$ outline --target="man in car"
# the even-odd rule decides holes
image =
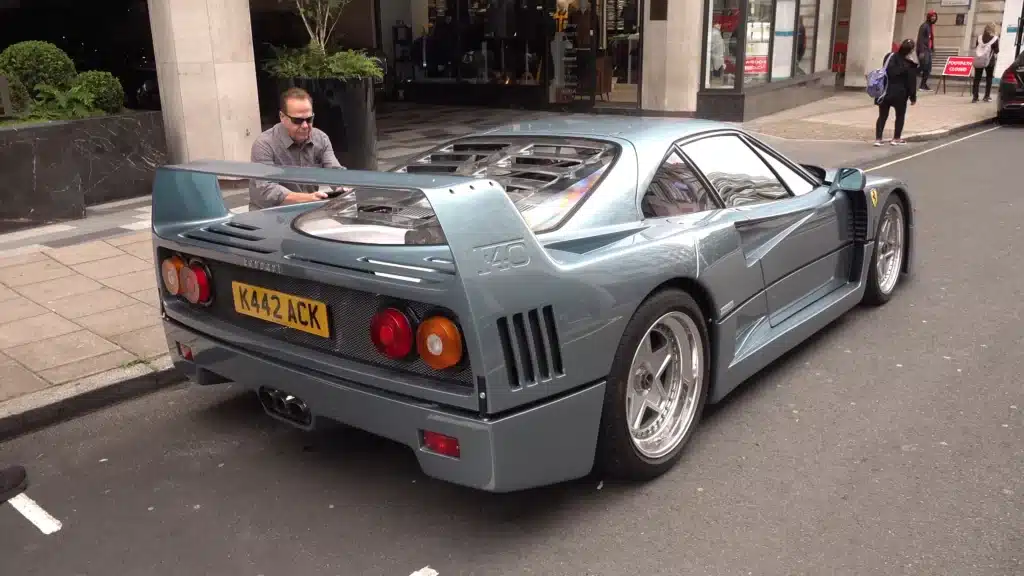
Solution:
[[[252,145],[251,162],[286,167],[318,167],[344,169],[336,157],[327,134],[313,126],[314,119],[312,98],[304,89],[293,87],[283,93],[280,100],[279,123],[262,133]],[[249,189],[250,200],[249,209],[254,210],[292,204],[320,201],[327,198],[327,194],[314,186],[256,180],[250,180]]]

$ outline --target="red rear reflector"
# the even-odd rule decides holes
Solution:
[[[190,348],[186,345],[179,343],[178,342],[179,352],[182,358],[189,361],[193,361],[193,354]]]
[[[208,303],[210,299],[210,285],[208,276],[206,270],[201,264],[194,263],[189,266],[181,270],[181,285],[182,295],[192,304]]]
[[[402,359],[408,356],[412,350],[414,341],[414,333],[409,320],[404,313],[394,308],[386,308],[375,315],[371,321],[371,339],[376,349],[382,354],[393,359]]]
[[[454,458],[460,458],[460,447],[458,439],[453,437],[434,432],[424,430],[422,433],[423,447],[430,451],[442,455]]]

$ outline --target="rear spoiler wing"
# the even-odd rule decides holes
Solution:
[[[562,271],[545,251],[501,185],[493,180],[451,176],[318,168],[284,168],[253,163],[216,161],[163,166],[156,170],[152,204],[153,229],[157,236],[170,240],[186,229],[233,217],[224,204],[218,180],[234,178],[268,180],[301,184],[354,187],[370,186],[383,193],[392,188],[398,194],[412,190],[421,192],[430,204],[447,240],[465,300],[451,307],[461,317],[473,321],[474,327],[464,326],[467,339],[474,338],[470,352],[480,392],[512,391],[503,368],[505,361],[495,326],[500,318],[530,311],[563,298],[570,298]],[[537,399],[533,394],[541,394],[536,388],[516,394],[488,394],[487,411],[496,412]],[[354,246],[338,243],[338,250],[348,250]],[[486,387],[480,385],[479,376],[486,376]],[[361,245],[357,248],[364,253],[372,247]],[[545,302],[537,301],[541,294]]]

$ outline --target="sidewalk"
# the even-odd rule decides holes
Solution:
[[[0,442],[6,437],[180,380],[173,370],[160,323],[156,269],[152,260],[150,198],[144,197],[89,208],[85,219],[0,235]],[[746,123],[745,129],[788,141],[770,142],[789,154],[798,149],[833,149],[847,162],[862,152],[891,154],[889,150],[870,148],[876,111],[869,98],[860,92],[842,92],[828,99]],[[551,112],[471,109],[439,106],[399,105],[379,114],[379,169],[390,169],[404,158],[457,136],[512,122],[523,122],[559,115]],[[925,94],[908,114],[907,139],[935,138],[992,119],[994,104],[974,104],[956,88],[948,95]],[[247,212],[247,189],[224,190],[225,203],[233,213]]]
[[[753,132],[788,139],[830,141],[836,140],[868,142],[873,141],[878,109],[863,91],[844,91],[826,99],[747,122],[742,127]],[[961,97],[961,86],[951,84],[947,93],[919,93],[917,104],[908,108],[903,137],[909,141],[919,141],[944,137],[953,131],[972,127],[994,120],[996,113],[996,102],[972,104],[969,90]],[[891,111],[884,136],[891,139],[894,125],[894,114]]]

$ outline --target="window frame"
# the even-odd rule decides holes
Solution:
[[[715,188],[709,182],[701,169],[683,152],[680,143],[689,139],[685,138],[682,140],[673,142],[668,148],[651,177],[651,181],[642,190],[637,186],[636,208],[640,216],[641,221],[645,221],[679,217],[712,212],[723,209],[725,205]],[[661,217],[648,217],[643,214],[643,200],[656,174],[666,163],[671,154],[677,154],[680,158],[694,173],[698,180],[708,193],[715,207],[710,209],[692,213]]]
[[[797,197],[777,172],[763,157],[766,155],[777,161],[796,173],[800,177],[804,179],[816,189],[825,184],[808,171],[798,164],[791,161],[777,152],[770,149],[767,145],[748,134],[744,134],[745,139],[748,140],[748,144],[762,159],[776,177],[780,179],[789,191],[792,196]]]
[[[752,152],[777,180],[787,194],[787,198],[772,200],[767,200],[763,203],[778,202],[798,198],[770,164],[762,158],[753,144],[747,138],[745,133],[735,130],[715,130],[695,135],[674,144],[682,150],[682,146],[687,146],[709,138],[725,136],[731,136],[735,137]],[[710,183],[703,169],[684,152],[684,156],[699,173],[703,182]],[[728,209],[715,186],[711,186],[711,190],[722,209]],[[790,163],[782,161],[788,166]],[[801,175],[806,175],[801,171]]]

